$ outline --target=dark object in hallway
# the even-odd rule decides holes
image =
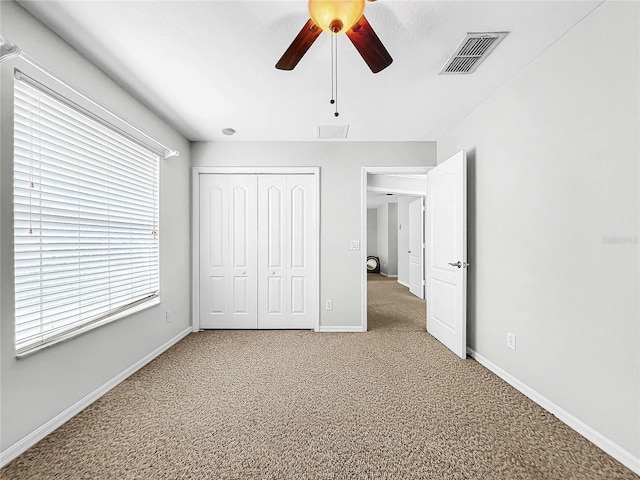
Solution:
[[[379,258],[375,256],[368,256],[367,259],[366,267],[368,272],[371,273],[379,273],[380,271],[380,265]]]

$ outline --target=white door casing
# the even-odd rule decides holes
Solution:
[[[199,298],[200,328],[249,329],[257,328],[257,306],[255,300],[257,293],[257,179],[255,175],[201,175],[199,208],[200,216],[200,293]]]
[[[421,175],[426,174],[433,166],[405,166],[379,167],[363,166],[361,170],[361,237],[363,240],[360,251],[362,269],[361,270],[361,322],[358,331],[366,332],[368,328],[367,314],[368,300],[367,290],[368,274],[365,267],[367,259],[367,240],[368,174],[386,174]],[[424,191],[413,190],[409,191],[405,190],[393,190],[394,193],[412,195],[427,195],[426,186]],[[385,189],[386,193],[391,190]]]
[[[260,175],[258,181],[258,257],[259,261],[258,296],[258,329],[281,328],[313,328],[316,308],[315,293],[317,289],[313,254],[314,236],[316,231],[315,180],[312,175]]]
[[[424,212],[424,199],[420,198],[409,203],[409,289],[411,293],[424,300]]]
[[[466,153],[462,150],[427,173],[427,205],[426,209],[427,229],[427,271],[426,275],[427,297],[427,331],[461,358],[466,358],[466,289],[467,267],[467,229],[466,206],[467,181],[466,174]]]

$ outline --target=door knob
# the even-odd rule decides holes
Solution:
[[[273,275],[275,274],[275,271],[271,271],[270,274]]]
[[[242,275],[246,275],[246,271],[242,271],[241,275],[242,273]]]
[[[411,252],[411,250],[408,250],[409,255]]]
[[[467,268],[470,264],[466,262],[463,262],[459,261],[454,263],[451,262],[447,263],[451,266],[453,266],[459,268]]]

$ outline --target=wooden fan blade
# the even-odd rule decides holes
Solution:
[[[298,63],[323,30],[310,19],[309,19],[288,48],[280,59],[276,65],[276,69],[287,70],[293,70]]]
[[[377,73],[389,66],[393,60],[388,52],[368,22],[364,15],[363,15],[346,34],[369,67],[373,73]]]

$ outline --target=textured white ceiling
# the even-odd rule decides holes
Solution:
[[[346,37],[339,36],[339,118],[335,118],[329,101],[331,92],[329,36],[324,32],[293,71],[275,70],[274,65],[309,17],[305,1],[115,1],[24,0],[19,3],[191,140],[298,141],[316,140],[316,125],[350,124],[348,140],[424,141],[438,139],[601,3],[597,1],[416,1],[382,0],[366,4],[365,15],[395,61],[391,66],[374,76]],[[438,76],[439,70],[467,32],[506,31],[511,32],[474,74],[466,76]],[[232,137],[221,135],[221,128],[232,127],[239,133]]]

